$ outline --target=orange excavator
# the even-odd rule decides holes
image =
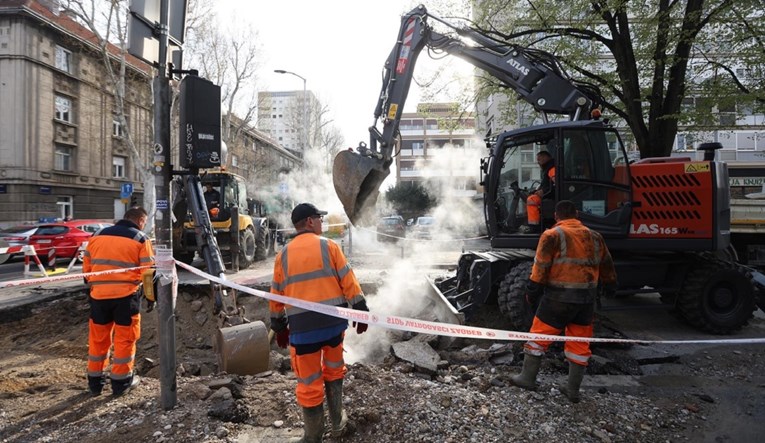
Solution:
[[[465,322],[475,307],[494,302],[516,330],[528,330],[534,311],[523,295],[540,235],[529,228],[524,200],[540,179],[540,168],[531,160],[539,151],[548,151],[555,160],[555,178],[541,205],[542,230],[553,225],[553,209],[557,200],[571,200],[578,206],[581,221],[604,236],[615,261],[620,285],[617,298],[647,292],[661,294],[662,301],[693,326],[712,333],[725,334],[738,330],[747,323],[765,293],[765,276],[735,261],[735,251],[730,245],[730,201],[727,165],[714,159],[718,143],[702,144],[703,159],[662,157],[630,161],[617,130],[599,115],[597,89],[569,78],[553,54],[500,41],[476,28],[455,26],[428,13],[422,4],[403,16],[395,45],[385,63],[382,88],[376,108],[369,143],[336,155],[333,173],[334,187],[352,223],[364,225],[371,220],[380,186],[389,173],[399,136],[399,125],[417,57],[424,48],[457,56],[495,77],[540,113],[542,124],[505,132],[487,140],[488,153],[479,166],[484,190],[484,215],[492,249],[462,253],[455,276],[432,284],[438,299],[447,305],[453,321]],[[450,30],[449,35],[435,30],[433,21]],[[548,116],[552,114],[566,117],[550,123]]]

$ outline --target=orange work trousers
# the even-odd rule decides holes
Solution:
[[[527,219],[529,225],[539,225],[541,222],[541,208],[542,198],[535,194],[532,194],[527,197],[526,203],[527,207]]]
[[[88,356],[87,372],[89,377],[99,377],[103,375],[109,363],[109,351],[113,347],[110,376],[112,380],[125,380],[131,377],[141,328],[140,305],[140,295],[134,294],[123,298],[113,299],[90,299],[91,310],[89,323]]]
[[[88,375],[94,377],[102,376],[108,364],[109,349],[114,345],[114,350],[112,356],[112,365],[109,377],[114,380],[123,380],[132,375],[134,360],[137,348],[136,343],[140,336],[140,313],[132,317],[131,325],[127,326],[117,325],[113,322],[103,325],[94,323],[92,318],[89,322],[89,344]]]
[[[290,346],[291,364],[297,379],[296,395],[298,404],[302,407],[308,408],[318,406],[324,402],[324,383],[342,379],[347,371],[343,357],[343,344],[341,340],[337,346],[323,346],[315,352],[298,355],[294,346]]]
[[[550,300],[547,296],[543,296],[533,321],[530,332],[539,334],[552,335],[558,335],[565,330],[565,335],[571,337],[585,337],[589,338],[593,336],[593,303],[568,303]],[[564,354],[569,361],[578,365],[587,366],[589,359],[592,355],[589,342],[583,342],[565,341],[564,346]],[[552,341],[535,340],[524,343],[524,352],[531,355],[541,356],[546,352]]]

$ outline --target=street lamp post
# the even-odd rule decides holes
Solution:
[[[303,155],[308,148],[308,141],[307,108],[308,107],[307,100],[307,92],[306,88],[307,80],[302,76],[296,73],[289,71],[278,69],[273,71],[276,73],[283,74],[289,74],[295,76],[299,78],[303,81]]]

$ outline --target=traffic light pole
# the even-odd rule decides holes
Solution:
[[[157,270],[160,276],[160,283],[158,287],[158,310],[160,369],[160,400],[162,408],[166,410],[172,409],[176,405],[177,397],[176,359],[175,348],[175,295],[173,291],[174,285],[171,279],[174,274],[174,263],[167,257],[172,258],[172,245],[170,187],[172,173],[170,141],[170,122],[171,96],[167,62],[169,6],[168,0],[161,0],[160,7],[159,44],[159,63],[157,75],[153,81],[154,107],[154,127],[153,170],[155,184],[156,206],[154,223],[156,240]]]

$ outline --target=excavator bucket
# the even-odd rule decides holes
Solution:
[[[380,159],[360,155],[349,150],[345,150],[337,154],[334,160],[333,169],[333,181],[336,193],[340,200],[351,223],[364,225],[374,223],[373,217],[375,205],[381,185],[390,172],[388,165]]]
[[[269,370],[270,342],[268,330],[261,320],[218,329],[214,339],[213,345],[218,358],[218,366],[220,370],[228,373],[242,375],[252,375]]]

